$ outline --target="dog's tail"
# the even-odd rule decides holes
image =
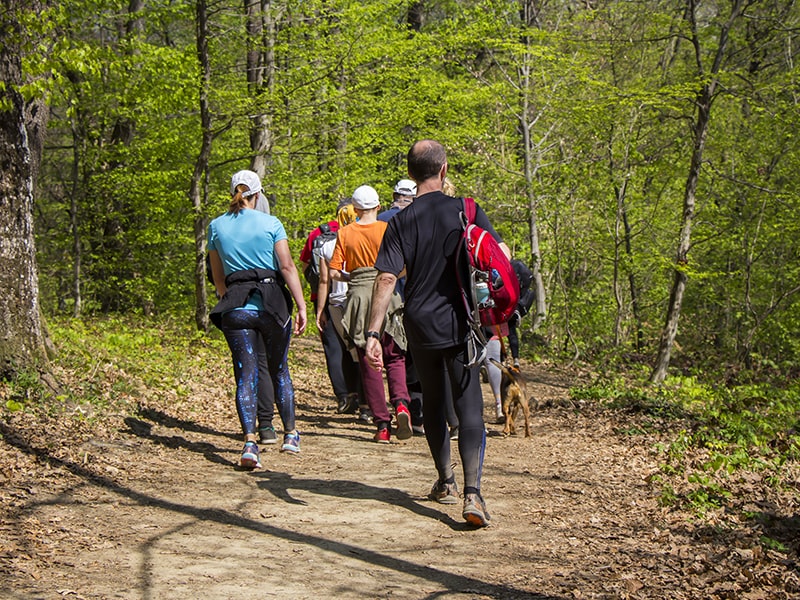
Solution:
[[[489,360],[497,367],[512,381],[516,381],[516,374],[511,371],[506,365],[499,361],[495,359],[490,357]]]

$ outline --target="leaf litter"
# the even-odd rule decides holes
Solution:
[[[132,380],[126,393],[113,398],[113,385],[106,386],[107,404],[90,412],[39,406],[2,413],[0,451],[0,593],[21,597],[126,598],[230,597],[263,591],[302,598],[606,598],[723,599],[800,598],[798,485],[776,489],[749,472],[725,483],[734,489],[728,504],[700,515],[659,503],[658,456],[652,449],[660,436],[622,436],[632,417],[569,399],[569,392],[587,373],[544,363],[522,363],[540,407],[533,414],[534,438],[501,435],[502,426],[493,422],[488,386],[484,386],[488,439],[483,489],[494,524],[485,530],[469,531],[461,522],[459,507],[436,506],[425,498],[435,475],[423,437],[384,446],[371,443],[371,426],[336,412],[318,341],[309,337],[294,340],[291,363],[303,453],[289,458],[270,447],[262,447],[264,470],[250,473],[235,469],[241,444],[227,355],[182,376],[183,394],[153,389]],[[106,364],[97,370],[115,381],[127,377]],[[57,374],[65,384],[81,375],[64,370]],[[798,481],[796,465],[787,465],[787,481]]]

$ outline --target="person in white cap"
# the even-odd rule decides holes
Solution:
[[[251,193],[257,193],[254,209],[266,214],[270,214],[269,202],[263,193],[260,177],[254,171],[248,170],[241,170],[233,175],[231,181],[231,197],[236,193],[236,187],[240,184],[247,186]]]
[[[412,356],[406,352],[406,382],[410,397],[409,408],[411,415],[413,432],[424,436],[424,431],[421,388]],[[390,208],[379,213],[377,219],[388,223],[391,219],[401,211],[412,204],[416,196],[417,186],[413,180],[407,179],[400,179],[394,187],[393,200]],[[404,294],[405,278],[399,278],[397,284],[397,291],[403,300]]]
[[[289,343],[293,330],[296,335],[302,334],[307,324],[306,308],[303,292],[295,264],[292,259],[284,226],[278,219],[254,209],[262,186],[255,172],[238,172],[232,182],[232,197],[228,212],[211,221],[207,232],[210,263],[215,287],[220,300],[210,314],[211,320],[224,334],[232,355],[236,387],[236,406],[245,441],[240,461],[241,468],[261,468],[260,455],[256,439],[256,419],[259,372],[257,347],[263,342],[276,402],[284,429],[282,451],[299,452],[299,436],[295,424],[294,392],[287,364]],[[292,328],[292,298],[297,306],[297,315]]]
[[[398,294],[394,293],[387,303],[383,321],[373,330],[367,330],[366,326],[370,311],[373,284],[377,273],[374,266],[387,224],[376,219],[380,204],[378,194],[372,186],[364,185],[356,189],[351,198],[359,220],[340,228],[332,257],[329,264],[331,277],[336,280],[349,281],[346,306],[343,321],[343,328],[350,345],[356,347],[361,369],[363,393],[370,407],[377,430],[373,439],[380,443],[389,443],[391,436],[390,426],[391,418],[386,403],[382,372],[371,369],[366,361],[365,349],[369,338],[373,337],[380,343],[391,402],[395,409],[397,424],[396,435],[399,440],[410,438],[413,434],[408,406],[409,396],[406,384],[405,361],[405,334],[400,316],[402,302]]]
[[[417,188],[416,183],[409,179],[401,179],[395,185],[393,193],[393,201],[390,208],[380,213],[377,218],[382,221],[388,222],[394,216],[413,202],[416,196]]]
[[[257,415],[259,442],[263,444],[278,444],[277,435],[273,426],[274,412],[274,392],[269,373],[266,352],[262,341],[258,346],[258,390]],[[261,182],[257,173],[249,170],[241,170],[233,175],[231,179],[231,196],[235,195],[237,186],[241,184],[246,185],[249,190],[258,191],[255,209],[270,215],[269,203],[263,194]],[[213,276],[209,262],[207,267],[209,272],[209,277],[213,285]]]

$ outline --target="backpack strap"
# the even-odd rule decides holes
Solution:
[[[457,254],[457,276],[468,319],[467,353],[465,367],[470,368],[483,363],[487,353],[487,341],[481,328],[478,308],[471,280],[466,286],[462,280],[458,264],[459,259],[469,262],[467,256],[467,240],[468,230],[474,223],[476,212],[476,205],[474,199],[470,197],[463,197],[462,202],[463,208],[460,215],[463,231]]]
[[[476,209],[476,203],[472,197],[465,197],[461,200],[463,200],[464,213],[467,222],[467,226],[473,224],[475,220],[477,210]]]

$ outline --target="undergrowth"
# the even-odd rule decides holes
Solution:
[[[659,386],[621,379],[609,379],[572,391],[575,400],[589,400],[625,415],[620,432],[631,435],[656,435],[659,439],[654,448],[659,457],[660,473],[651,480],[660,487],[660,501],[662,505],[689,509],[699,515],[722,508],[730,509],[739,501],[731,490],[741,490],[743,480],[753,481],[778,491],[793,491],[797,482],[786,476],[786,466],[800,464],[800,384],[797,380],[782,384],[756,383],[732,387],[716,386],[698,381],[696,377],[672,377]]]
[[[184,319],[127,317],[118,315],[85,319],[53,318],[48,323],[48,329],[58,353],[50,365],[50,384],[40,378],[36,371],[22,371],[9,381],[0,384],[0,396],[7,411],[41,410],[51,413],[68,413],[75,417],[88,419],[107,411],[135,411],[138,404],[153,396],[169,394],[179,400],[189,394],[191,380],[207,370],[208,365],[228,359],[227,347],[223,338],[216,330],[207,335],[195,329],[190,314]],[[219,371],[227,374],[228,363],[224,362]]]

